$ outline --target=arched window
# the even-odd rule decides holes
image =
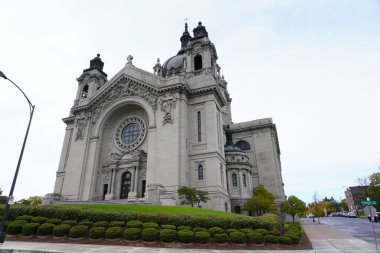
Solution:
[[[226,201],[225,204],[225,212],[228,212],[228,205]]]
[[[238,141],[235,145],[242,150],[251,150],[251,148],[250,144],[246,141],[240,140],[242,141]]]
[[[198,180],[204,180],[204,172],[203,167],[204,166],[200,165],[198,167]]]
[[[236,214],[240,214],[241,212],[241,207],[239,206],[235,206],[234,210]]]
[[[232,175],[232,185],[233,187],[237,187],[237,176],[234,172]]]
[[[89,86],[87,85],[86,84],[83,88],[81,96],[82,99],[87,98],[88,94],[88,92]]]
[[[121,199],[127,199],[128,197],[128,193],[130,192],[131,186],[131,173],[129,172],[125,172],[122,177],[121,183],[120,198]]]
[[[202,56],[200,55],[196,55],[194,58],[194,68],[195,70],[199,70],[202,69]]]
[[[243,174],[243,187],[247,187],[246,180],[246,176],[247,175]]]

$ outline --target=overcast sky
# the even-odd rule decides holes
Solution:
[[[286,195],[297,195],[306,202],[311,202],[314,191],[321,197],[344,198],[344,189],[355,184],[355,179],[376,172],[380,165],[380,63],[380,2],[373,0],[309,0],[185,1],[96,1],[54,0],[10,1],[0,0],[0,70],[21,87],[35,105],[36,109],[14,195],[17,200],[33,195],[45,195],[53,190],[64,134],[65,124],[60,120],[68,115],[76,94],[78,77],[99,52],[109,79],[123,67],[129,54],[133,55],[135,66],[151,72],[159,56],[162,63],[180,49],[180,38],[184,28],[184,19],[188,17],[191,30],[201,21],[208,31],[210,40],[215,44],[222,73],[228,82],[228,88],[232,98],[232,116],[235,123],[254,119],[272,117],[277,126],[281,150],[282,171]],[[28,106],[22,94],[8,81],[0,79],[0,187],[8,195],[28,120]]]

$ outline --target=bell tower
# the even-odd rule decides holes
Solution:
[[[90,68],[83,70],[83,72],[79,78],[77,78],[78,84],[78,88],[75,102],[75,106],[79,106],[87,104],[90,100],[97,92],[107,81],[107,74],[103,72],[103,68],[104,64],[101,59],[100,54],[96,54],[98,55],[92,60],[90,60]]]

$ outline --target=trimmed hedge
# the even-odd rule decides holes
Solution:
[[[262,244],[264,242],[264,238],[262,234],[261,233],[253,232],[252,233],[248,233],[246,234],[247,240],[250,243],[258,244]]]
[[[208,243],[210,239],[210,233],[208,232],[202,231],[198,231],[200,232],[195,232],[195,242],[197,242],[203,244]]]
[[[179,230],[178,233],[178,240],[181,242],[186,243],[190,243],[194,241],[194,232],[190,230]]]
[[[31,222],[34,217],[35,216],[27,215],[22,215],[17,217],[16,216],[15,220],[23,220],[27,222]]]
[[[63,237],[68,236],[69,232],[69,231],[71,227],[69,224],[58,224],[60,225],[56,225],[53,229],[53,236],[58,237]]]
[[[123,228],[121,227],[116,226],[114,227],[109,227],[105,232],[105,238],[108,239],[120,239],[123,233]]]
[[[221,233],[219,234],[215,234],[214,237],[214,241],[217,243],[225,243],[229,240],[229,236],[225,233]]]
[[[186,215],[163,213],[145,213],[114,211],[109,211],[85,209],[72,207],[66,208],[67,207],[50,206],[46,205],[42,206],[32,206],[12,205],[10,208],[9,219],[13,220],[17,217],[22,216],[28,220],[32,217],[39,216],[64,220],[79,220],[77,221],[87,220],[94,222],[104,221],[108,222],[115,221],[130,221],[137,220],[143,223],[146,222],[154,222],[160,225],[168,224],[178,226],[201,227],[207,228],[218,227],[225,229],[230,229],[253,228],[251,229],[263,228],[271,230],[280,228],[281,222],[278,216],[274,214],[264,214],[263,216],[255,217],[244,217],[205,215]],[[0,217],[4,212],[4,206],[0,206]]]
[[[15,235],[20,234],[22,233],[22,229],[24,225],[28,223],[26,220],[18,220],[11,222],[8,224],[6,232],[11,235]]]
[[[36,223],[42,224],[46,222],[47,222],[48,218],[40,216],[35,216],[37,217],[33,217],[31,220],[31,222]]]
[[[193,231],[194,233],[202,231],[204,232],[208,232],[208,230],[204,228],[199,227],[195,227],[194,229],[193,227]]]
[[[108,226],[108,222],[104,221],[98,221],[100,222],[95,222],[93,225],[93,227],[102,227],[107,228]]]
[[[76,226],[78,224],[77,221],[73,220],[66,220],[61,223],[62,224],[67,224],[71,226]]]
[[[153,222],[146,222],[144,223],[143,224],[143,228],[154,228],[158,229],[159,227],[159,225],[157,223]]]
[[[255,232],[253,231],[255,230],[248,228],[242,228],[244,229],[240,229],[239,231],[245,233],[246,234]]]
[[[159,233],[157,229],[155,228],[143,228],[141,232],[141,239],[144,241],[152,242],[153,241],[157,241],[158,239]]]
[[[253,231],[261,234],[264,236],[269,235],[269,231],[265,229],[256,229]]]
[[[52,235],[54,227],[55,227],[55,225],[50,223],[44,223],[39,226],[37,230],[37,234],[40,236],[48,236]]]
[[[123,228],[125,226],[125,222],[123,221],[113,221],[109,223],[108,226],[109,227],[119,227]]]
[[[62,220],[60,219],[50,218],[52,219],[48,219],[46,222],[46,223],[50,223],[56,225],[58,225],[62,223]]]
[[[272,235],[269,234],[269,235],[264,236],[264,241],[267,243],[277,244],[279,239],[278,240],[278,236]]]
[[[161,228],[164,229],[171,229],[176,230],[176,226],[174,225],[161,225]]]
[[[191,230],[193,229],[189,226],[178,226],[177,229],[177,231],[184,230]]]
[[[24,236],[28,236],[35,235],[37,232],[37,230],[40,225],[40,223],[28,223],[22,226],[22,233],[20,233]]]
[[[84,225],[76,225],[72,227],[71,227],[69,231],[69,237],[72,238],[82,238],[87,236],[88,232],[88,227]]]
[[[162,229],[160,232],[160,240],[163,242],[169,243],[175,241],[177,238],[177,231],[173,229]]]
[[[230,235],[230,241],[234,243],[244,243],[246,241],[246,237],[245,233],[241,232],[231,232]]]
[[[141,221],[131,221],[127,223],[127,227],[130,228],[142,228],[143,224],[143,222]]]
[[[128,228],[124,230],[123,234],[123,238],[130,241],[135,241],[140,239],[141,235],[141,229],[139,228]]]
[[[78,225],[84,225],[88,227],[89,228],[93,226],[93,223],[91,221],[85,220],[80,222],[79,221]]]
[[[209,228],[208,231],[211,235],[212,236],[214,236],[214,234],[223,233],[225,233],[225,230],[223,228],[217,227],[211,227],[213,228]]]
[[[229,234],[233,232],[237,232],[240,230],[234,229],[228,229],[227,228],[226,233]]]
[[[286,236],[279,236],[278,238],[278,242],[284,244],[292,244],[292,239],[290,237]]]
[[[105,227],[92,227],[89,231],[89,238],[92,239],[101,239],[105,237],[105,233],[106,229]]]

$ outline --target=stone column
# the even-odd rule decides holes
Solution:
[[[239,182],[240,186],[239,184],[240,197],[242,197],[243,190],[243,186],[242,177],[241,169],[240,168],[238,172],[239,178]]]
[[[110,166],[111,170],[111,175],[109,185],[108,191],[105,197],[105,200],[109,200],[114,199],[115,195],[114,192],[115,181],[117,165],[112,165]]]

